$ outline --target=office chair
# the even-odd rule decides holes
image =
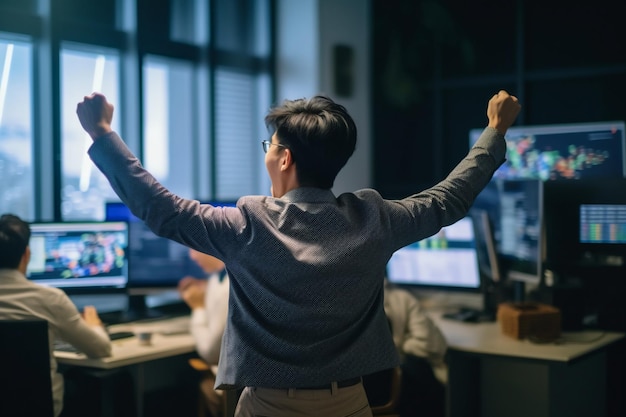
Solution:
[[[48,321],[37,319],[26,320],[0,320],[0,370],[0,417],[53,417],[53,412],[49,343],[48,338]]]
[[[398,408],[402,386],[402,370],[398,365],[397,367],[377,372],[363,377],[363,384],[369,401],[373,416],[380,417],[399,417]]]
[[[240,390],[223,390],[223,408],[221,417],[233,417],[239,396],[243,390],[239,389]],[[201,373],[210,372],[210,367],[202,358],[191,358],[188,362],[192,368]],[[204,395],[200,387],[198,389],[198,398],[197,405],[198,417],[208,417],[210,414],[205,403]]]

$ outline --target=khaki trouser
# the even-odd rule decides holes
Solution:
[[[321,416],[328,417],[373,417],[365,391],[361,383],[343,388],[337,388],[336,383],[332,383],[332,389],[272,389],[257,387],[246,387],[241,394],[234,417],[317,417]]]

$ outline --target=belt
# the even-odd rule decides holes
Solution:
[[[337,388],[343,388],[353,386],[362,382],[362,377],[355,377],[345,380],[337,381]],[[295,388],[301,390],[321,390],[325,389],[332,390],[332,383],[328,383],[316,386],[299,387]]]

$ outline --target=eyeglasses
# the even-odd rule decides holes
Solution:
[[[269,140],[262,140],[261,142],[263,150],[266,154],[268,152],[269,148],[271,145],[278,146],[283,148],[287,148],[287,146],[277,143],[273,143]]]

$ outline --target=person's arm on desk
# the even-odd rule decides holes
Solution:
[[[51,307],[58,309],[57,316],[64,317],[68,317],[61,323],[57,323],[58,328],[57,333],[63,340],[71,344],[90,358],[100,358],[110,356],[112,349],[111,343],[108,335],[97,313],[95,307],[91,306],[85,306],[82,316],[78,311],[74,305],[68,299],[68,303],[64,302],[56,303]]]

